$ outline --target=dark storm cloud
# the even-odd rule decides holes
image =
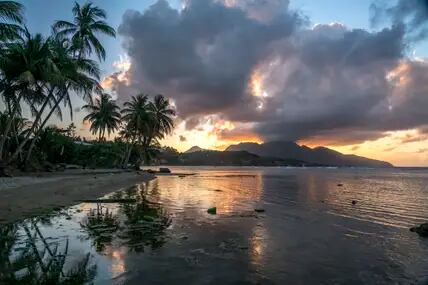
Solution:
[[[170,7],[166,1],[160,0],[143,13],[129,11],[124,15],[123,22],[119,29],[119,34],[125,38],[125,46],[132,61],[131,71],[134,79],[133,84],[146,88],[173,95],[181,116],[185,117],[200,113],[209,113],[220,112],[225,108],[232,106],[237,106],[246,100],[246,84],[252,68],[268,54],[272,42],[288,37],[299,21],[295,15],[285,13],[266,24],[251,18],[240,8],[227,7],[222,4],[207,0],[188,1],[187,8],[180,12]]]
[[[405,24],[410,37],[415,40],[421,39],[426,37],[428,32],[427,20],[428,20],[428,0],[406,0],[388,1],[376,0],[370,7],[373,15],[372,22],[374,25],[386,18],[390,18],[394,24]]]
[[[312,28],[307,27],[305,17],[289,10],[287,1],[276,0],[228,1],[197,0],[188,2],[182,12],[171,8],[166,1],[160,0],[144,12],[128,11],[124,16],[119,31],[132,64],[130,70],[126,73],[127,83],[117,74],[112,75],[109,83],[118,94],[120,101],[138,91],[163,93],[172,98],[176,104],[181,118],[185,120],[187,129],[193,129],[204,123],[204,116],[215,115],[224,120],[250,123],[253,127],[245,132],[258,134],[267,140],[285,139],[290,140],[310,139],[331,144],[349,144],[382,137],[388,131],[418,128],[428,124],[428,89],[425,84],[428,79],[428,67],[426,63],[413,61],[405,58],[409,24],[423,28],[418,19],[423,17],[409,12],[407,22],[395,21],[391,27],[373,32],[360,29],[350,29],[339,23],[317,25]],[[267,97],[253,97],[249,83],[256,72]],[[237,133],[243,130],[233,130]]]

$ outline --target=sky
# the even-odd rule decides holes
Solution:
[[[183,152],[194,145],[209,149],[223,149],[232,144],[246,141],[257,142],[277,140],[291,140],[310,146],[323,145],[339,151],[388,161],[399,166],[428,166],[428,88],[424,85],[428,77],[428,51],[426,23],[428,12],[426,1],[336,0],[178,0],[171,1],[126,0],[98,0],[92,2],[107,11],[109,24],[118,30],[117,39],[100,37],[107,51],[107,58],[101,65],[104,87],[120,103],[139,93],[162,94],[169,98],[177,108],[176,130],[162,142]],[[73,1],[63,0],[21,0],[26,8],[26,20],[30,31],[49,35],[51,23],[58,19],[70,20]],[[90,136],[88,125],[82,122],[85,113],[79,109],[85,103],[79,99],[74,99],[74,120],[82,136]],[[65,126],[72,121],[65,115],[63,123],[55,119],[52,123]]]

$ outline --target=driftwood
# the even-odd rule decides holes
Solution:
[[[135,203],[138,201],[135,199],[83,199],[85,200],[80,200],[77,202],[86,203]]]

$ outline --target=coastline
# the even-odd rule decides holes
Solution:
[[[0,179],[0,225],[11,223],[29,217],[46,214],[50,211],[80,203],[79,200],[91,199],[95,199],[107,194],[135,184],[153,180],[155,176],[147,173],[111,170],[84,170],[80,171],[69,171],[58,173],[44,173],[31,176],[25,176]]]

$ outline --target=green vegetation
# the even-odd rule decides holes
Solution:
[[[0,111],[0,170],[11,166],[23,169],[42,167],[53,168],[51,164],[66,163],[95,167],[126,167],[131,163],[138,167],[142,163],[149,163],[158,152],[159,140],[172,131],[175,112],[168,100],[161,95],[156,95],[151,102],[148,95],[138,95],[133,97],[120,108],[110,95],[105,93],[100,83],[99,61],[106,59],[106,52],[98,36],[115,37],[115,30],[105,21],[107,17],[105,11],[89,2],[80,6],[76,1],[72,11],[72,21],[59,20],[52,25],[52,35],[47,37],[37,34],[32,34],[24,24],[23,5],[11,1],[0,1],[0,96],[5,109]],[[76,128],[73,123],[66,129],[49,126],[48,122],[55,116],[61,121],[64,111],[68,110],[73,120],[72,96],[78,96],[88,103],[82,108],[89,113],[84,119],[90,123],[90,130],[94,135],[98,134],[98,139],[87,143],[76,136]],[[31,120],[23,118],[22,108],[30,109],[32,116]],[[120,130],[113,141],[106,141],[105,132],[108,137]],[[98,61],[91,59],[95,56]]]

